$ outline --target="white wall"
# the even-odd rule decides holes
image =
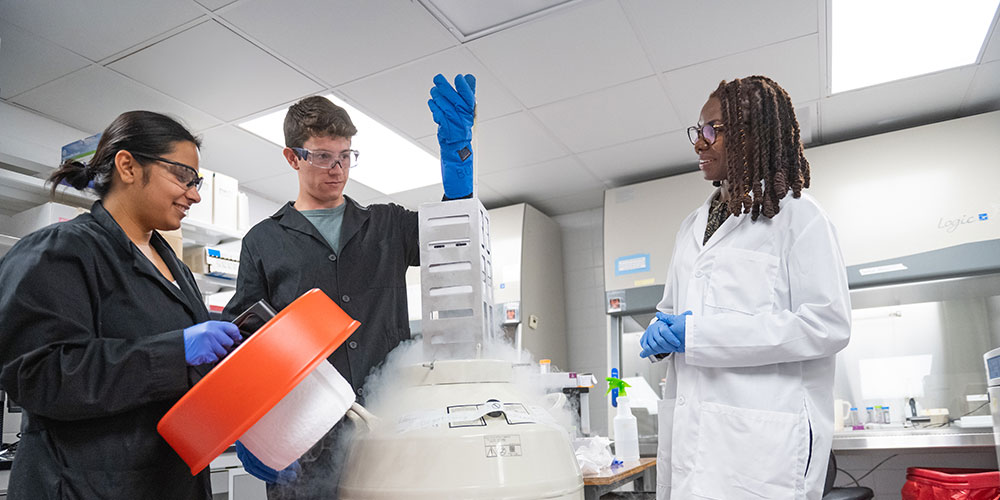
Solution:
[[[605,377],[609,375],[607,364],[607,319],[602,307],[604,294],[603,209],[599,208],[554,217],[562,233],[562,242],[569,366],[562,369],[579,373],[590,372],[598,379],[598,385],[591,391],[590,404],[591,427],[594,434],[607,435],[608,431]]]

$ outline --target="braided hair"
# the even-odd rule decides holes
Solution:
[[[809,165],[803,153],[799,127],[791,100],[787,92],[774,81],[764,76],[751,76],[721,83],[709,98],[716,98],[721,102],[723,122],[727,136],[724,144],[728,166],[727,177],[729,194],[728,211],[736,217],[743,213],[750,213],[754,222],[762,212],[765,217],[772,218],[779,212],[779,202],[791,190],[794,198],[799,198],[803,188],[808,188],[810,181]]]

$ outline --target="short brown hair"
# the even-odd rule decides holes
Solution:
[[[301,100],[289,108],[284,121],[283,128],[286,147],[303,147],[304,143],[311,137],[341,137],[349,139],[358,133],[346,110],[322,96],[311,96]]]

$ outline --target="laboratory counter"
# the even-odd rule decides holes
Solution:
[[[936,428],[905,428],[901,427],[866,430],[848,430],[836,432],[833,439],[833,451],[862,450],[922,449],[937,448],[994,447],[993,428],[986,427],[966,428],[952,426]]]

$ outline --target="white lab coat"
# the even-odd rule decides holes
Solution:
[[[834,227],[814,199],[806,194],[795,200],[790,193],[780,202],[780,212],[772,219],[761,216],[753,223],[748,214],[728,218],[703,247],[703,241],[712,194],[707,202],[684,220],[678,233],[663,298],[657,310],[674,315],[689,310],[694,314],[686,318],[686,352],[669,355],[663,399],[660,403],[656,499],[820,499],[832,440],[835,354],[849,343],[850,309],[846,272]]]

